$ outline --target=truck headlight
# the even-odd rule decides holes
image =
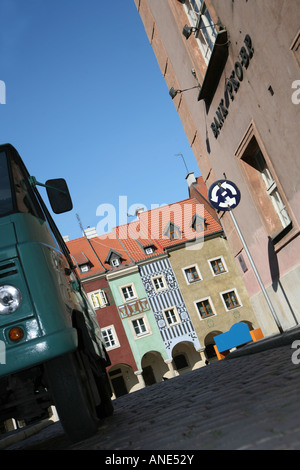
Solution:
[[[3,315],[10,314],[16,311],[20,305],[22,301],[22,295],[19,289],[13,286],[9,285],[3,285],[5,286],[0,286],[0,315]]]

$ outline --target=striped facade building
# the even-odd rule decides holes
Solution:
[[[201,347],[193,325],[173,271],[168,259],[166,258],[140,266],[140,274],[153,312],[157,323],[167,352],[170,358],[172,358],[172,350],[177,343],[184,341],[192,343],[196,350],[199,351]],[[170,328],[167,326],[166,313],[173,309],[175,322],[177,314],[180,320]],[[159,279],[162,286],[157,292],[153,279]]]

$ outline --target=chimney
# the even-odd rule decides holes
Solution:
[[[186,178],[189,188],[192,184],[196,183],[196,179],[194,173],[195,172],[190,172],[192,173],[188,173],[188,176],[187,174]]]
[[[88,239],[98,236],[97,231],[96,233],[96,228],[94,227],[89,227],[83,231],[85,235]]]
[[[143,211],[144,213],[144,207],[140,207],[142,208],[137,208],[135,212],[135,216],[139,218],[140,215]]]

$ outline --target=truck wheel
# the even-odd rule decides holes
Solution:
[[[96,433],[99,422],[97,416],[96,405],[94,401],[93,388],[90,383],[88,376],[83,366],[78,352],[65,355],[51,360],[45,363],[45,370],[48,384],[62,425],[67,435],[72,442],[77,442],[92,436]]]
[[[97,381],[98,389],[101,401],[100,405],[97,408],[97,414],[99,418],[103,418],[107,417],[112,416],[114,411],[114,407],[111,398],[111,390],[108,378],[105,370],[104,368],[101,378],[97,378]]]

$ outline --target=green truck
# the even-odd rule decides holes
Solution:
[[[45,186],[52,211],[57,214],[72,210],[72,203],[65,180],[61,179],[48,180],[45,184],[39,183],[35,177],[30,176],[16,149],[10,144],[0,145],[0,422],[13,418],[30,423],[47,418],[51,405],[55,406],[65,432],[73,443],[95,434],[101,419],[113,414],[112,396],[106,370],[110,363],[96,315],[82,287],[66,244],[61,236],[47,207],[37,189],[38,185]]]

